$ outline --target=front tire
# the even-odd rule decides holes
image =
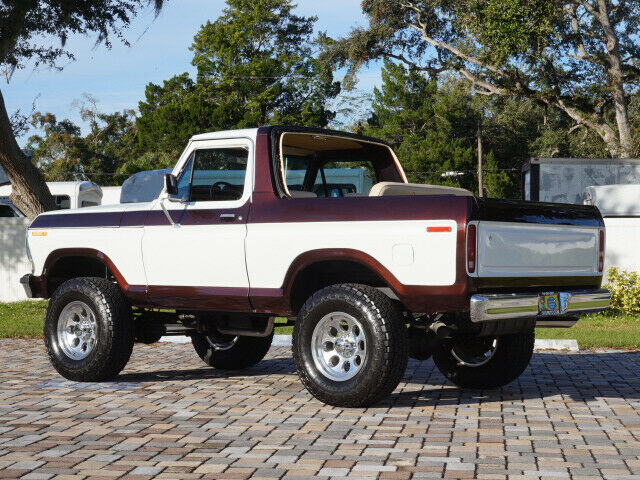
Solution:
[[[455,384],[463,388],[480,389],[489,389],[504,386],[519,377],[529,365],[534,349],[535,331],[531,328],[521,333],[494,337],[483,337],[452,341],[442,345],[434,351],[433,358],[436,365],[443,375]]]
[[[398,385],[407,366],[408,354],[407,330],[400,310],[388,297],[376,289],[365,285],[344,284],[327,287],[317,292],[303,305],[295,324],[293,334],[293,355],[299,377],[311,394],[322,402],[340,407],[366,407],[389,395]]]
[[[72,279],[62,284],[54,293],[47,308],[44,325],[44,340],[49,357],[54,368],[65,378],[75,381],[89,382],[106,380],[117,376],[126,365],[131,355],[134,342],[134,328],[130,306],[119,287],[106,279],[89,277]]]
[[[271,346],[273,338],[273,332],[265,337],[234,336],[217,333],[205,335],[203,334],[192,334],[191,337],[194,348],[199,357],[208,365],[215,368],[225,370],[237,370],[250,367],[260,362],[267,354]]]

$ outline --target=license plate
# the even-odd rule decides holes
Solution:
[[[544,314],[554,313],[555,314],[560,313],[560,302],[558,293],[552,293],[550,294],[540,294],[538,303],[539,305],[539,313]]]

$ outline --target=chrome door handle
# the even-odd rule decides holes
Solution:
[[[220,214],[220,219],[224,221],[231,221],[235,220],[236,216],[235,214],[231,213],[222,213],[224,214]]]

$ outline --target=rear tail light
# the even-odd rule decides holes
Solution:
[[[476,269],[476,225],[469,225],[467,231],[467,271],[470,273],[474,273]]]
[[[604,267],[605,249],[605,232],[604,230],[600,230],[599,235],[599,251],[598,270],[599,272],[603,272]]]

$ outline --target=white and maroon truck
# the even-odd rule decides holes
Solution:
[[[341,132],[291,127],[266,127],[197,135],[191,139],[157,199],[147,202],[51,212],[38,216],[28,230],[27,244],[34,271],[21,280],[30,296],[50,299],[43,332],[53,366],[66,378],[79,381],[97,381],[115,377],[127,364],[135,341],[150,343],[167,334],[190,334],[196,352],[208,364],[219,369],[240,369],[260,362],[272,344],[274,317],[285,317],[294,325],[293,353],[298,374],[309,391],[320,400],[338,406],[368,406],[392,392],[402,377],[409,356],[422,360],[432,355],[438,368],[456,385],[471,388],[494,388],[514,380],[526,369],[533,351],[535,326],[571,327],[579,313],[601,311],[609,306],[610,293],[601,289],[605,232],[602,218],[596,207],[477,198],[465,189],[409,184],[393,150],[382,141]],[[354,169],[363,169],[370,181],[352,181]],[[340,168],[352,173],[340,176]]]

